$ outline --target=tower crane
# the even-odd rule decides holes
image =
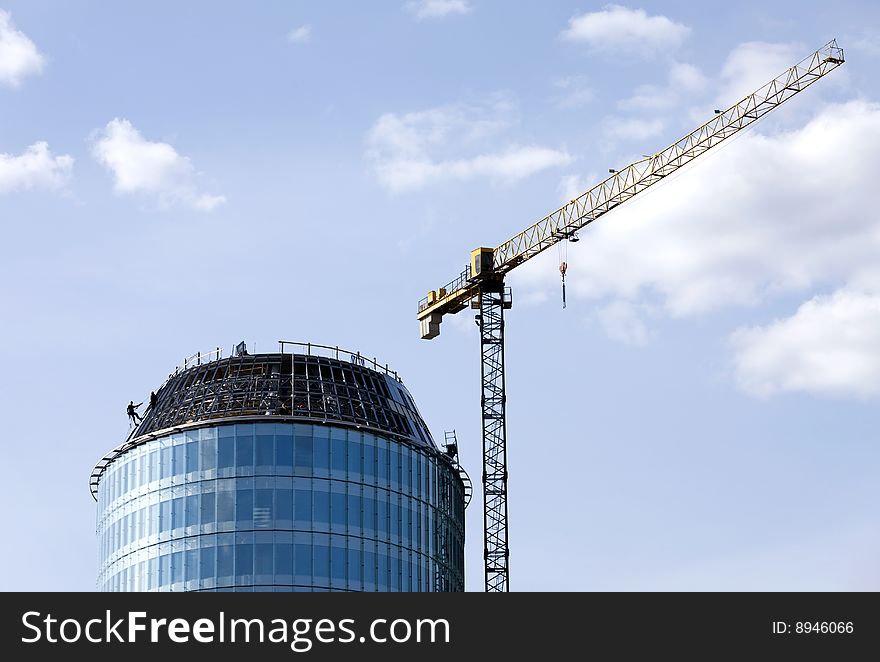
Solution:
[[[610,176],[495,248],[480,247],[472,250],[470,262],[457,278],[427,295],[418,305],[421,339],[438,337],[443,316],[459,312],[469,306],[479,312],[476,319],[480,328],[483,467],[485,588],[488,593],[509,591],[508,494],[506,407],[504,359],[504,311],[512,306],[511,291],[503,284],[506,273],[561,241],[576,239],[579,230],[680,169],[701,155],[747,127],[845,62],[843,50],[833,40],[726,110],[716,110],[712,118],[666,148],[618,170],[610,170]]]

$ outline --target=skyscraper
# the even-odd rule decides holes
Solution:
[[[230,357],[222,358],[219,351],[189,359],[169,376],[127,440],[99,461],[89,483],[98,505],[99,589],[112,591],[461,591],[464,587],[464,509],[471,485],[458,466],[453,449],[441,450],[434,441],[405,386],[394,371],[356,353],[312,344],[282,343],[278,353],[249,354],[242,343]]]

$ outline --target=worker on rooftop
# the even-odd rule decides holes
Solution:
[[[132,400],[127,407],[127,414],[129,417],[132,425],[138,425],[141,421],[141,417],[136,410],[144,403],[141,403],[135,405]]]

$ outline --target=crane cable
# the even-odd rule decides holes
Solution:
[[[715,149],[710,151],[699,164],[707,163],[714,157],[750,133],[766,118],[766,113],[754,121],[743,131],[738,132],[730,140],[725,140]],[[562,283],[562,308],[566,309],[566,297],[565,278],[568,266],[567,261],[567,253],[569,237],[567,236],[556,243],[560,262],[559,267]],[[634,207],[665,186],[674,181],[686,170],[690,163],[683,168],[675,170],[670,176],[665,177],[630,203],[630,207]],[[572,232],[571,241],[578,241],[578,236]]]

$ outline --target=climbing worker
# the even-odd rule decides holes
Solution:
[[[151,391],[150,396],[150,409],[154,411],[156,407],[158,402],[158,398],[155,392]]]
[[[141,421],[141,417],[136,410],[144,403],[141,403],[135,405],[132,400],[127,407],[127,414],[129,417],[132,425],[138,425]]]

